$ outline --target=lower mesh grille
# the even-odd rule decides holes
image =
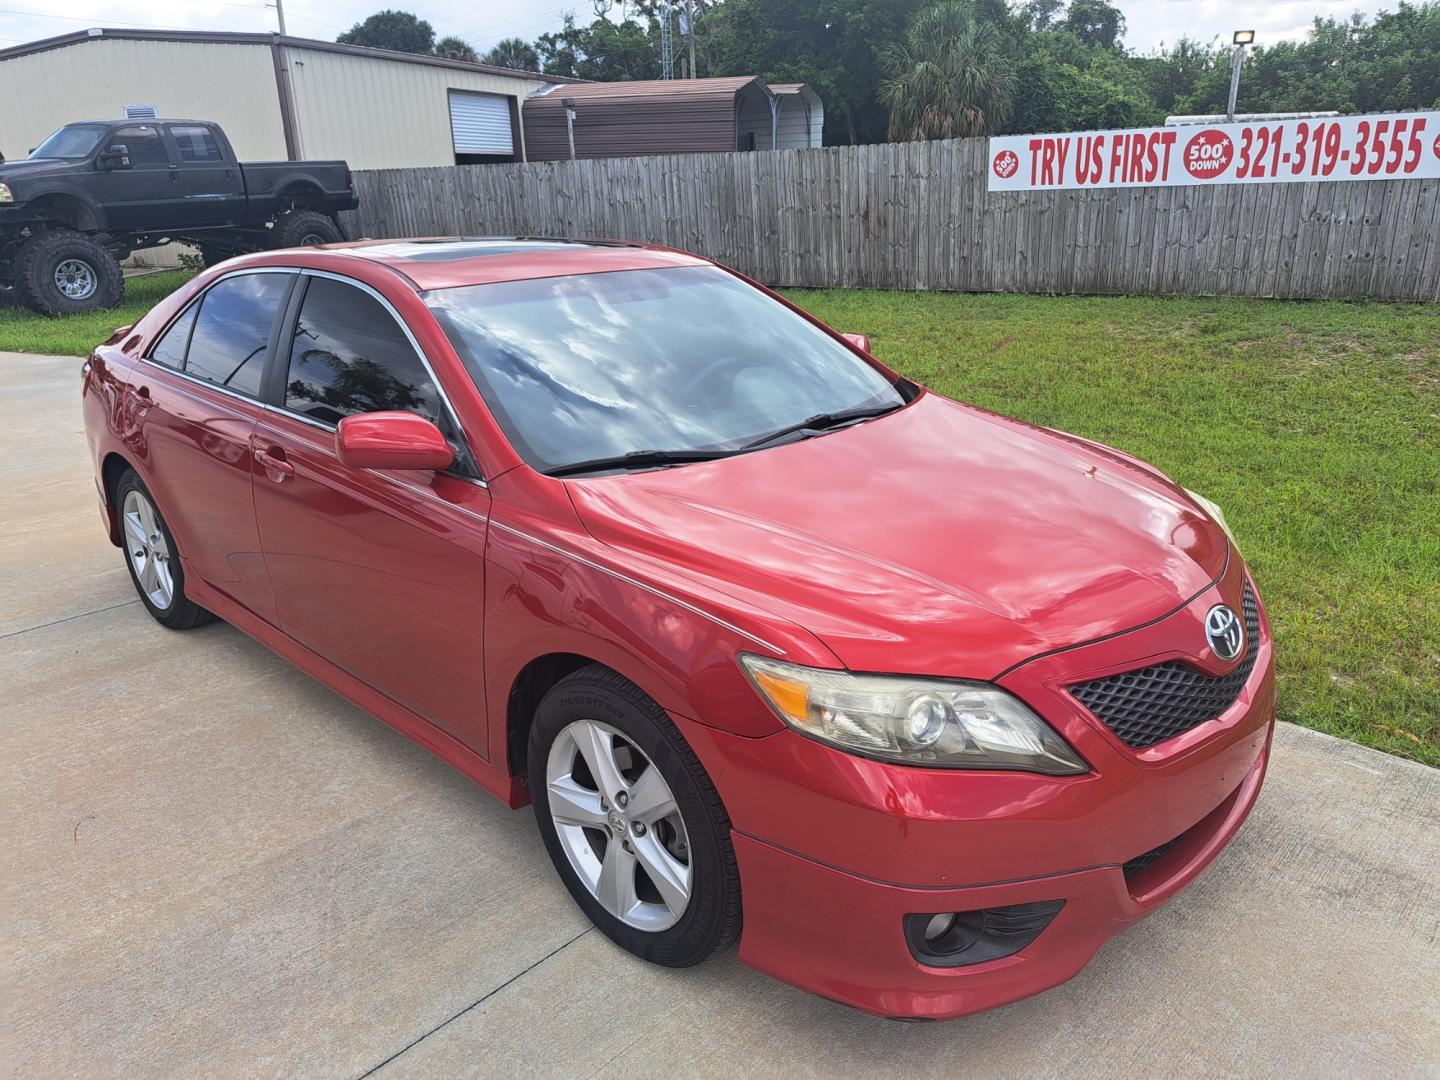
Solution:
[[[1260,627],[1258,603],[1247,580],[1243,596],[1243,616],[1246,632],[1246,654],[1236,668],[1222,676],[1210,676],[1180,661],[1170,661],[1071,686],[1068,690],[1131,748],[1145,748],[1177,736],[1219,716],[1234,703],[1253,670],[1258,654]]]
[[[1163,856],[1179,841],[1180,837],[1177,837],[1124,863],[1122,869],[1127,880],[1134,878],[1146,870]]]

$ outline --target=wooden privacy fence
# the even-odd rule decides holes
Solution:
[[[511,235],[602,237],[664,244],[698,252],[774,286],[867,286],[910,289],[1060,293],[1234,294],[1251,296],[1440,299],[1440,180],[1400,180],[987,193],[985,139],[969,139],[805,150],[605,159],[570,162],[380,170],[354,174],[360,206],[345,223],[352,236]]]

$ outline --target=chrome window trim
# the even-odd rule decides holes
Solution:
[[[784,649],[682,599],[651,585],[589,559],[577,553],[551,543],[491,518],[489,523],[494,527],[533,543],[668,601],[782,656],[786,654]]]
[[[299,267],[292,271],[304,276],[330,279],[357,289],[377,300],[400,329],[434,384],[441,403],[452,424],[458,438],[478,470],[480,461],[468,442],[455,410],[443,385],[424,351],[403,318],[385,296],[368,283],[330,271]],[[267,411],[276,412],[333,432],[337,426],[307,416],[287,407],[265,404]],[[483,477],[458,477],[476,482],[482,486],[488,486]],[[283,360],[288,370],[289,356]]]
[[[198,378],[181,369],[172,367],[153,358],[152,353],[176,322],[193,308],[197,308],[208,293],[218,284],[236,277],[258,274],[280,274],[295,275],[299,272],[297,268],[277,267],[254,267],[250,268],[240,268],[222,275],[210,282],[162,326],[145,352],[138,359],[164,371],[184,377],[197,384],[206,386],[263,408],[265,404],[260,398],[242,393],[212,381]],[[185,361],[188,367],[189,341],[187,343]]]

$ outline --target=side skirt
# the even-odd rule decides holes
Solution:
[[[305,672],[344,698],[435,755],[515,810],[530,803],[530,793],[517,779],[499,771],[475,751],[299,643],[202,580],[185,565],[186,592],[191,599]]]

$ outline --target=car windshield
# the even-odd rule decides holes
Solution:
[[[868,416],[901,406],[905,399],[888,378],[815,325],[761,291],[715,266],[613,272],[433,290],[426,299],[512,444],[532,467],[553,473],[581,463],[660,451],[672,455],[737,452],[792,427],[800,438],[806,419],[862,419],[832,415],[856,412]]]
[[[31,158],[83,159],[92,151],[102,138],[107,129],[106,125],[67,125],[57,130],[30,154]]]

